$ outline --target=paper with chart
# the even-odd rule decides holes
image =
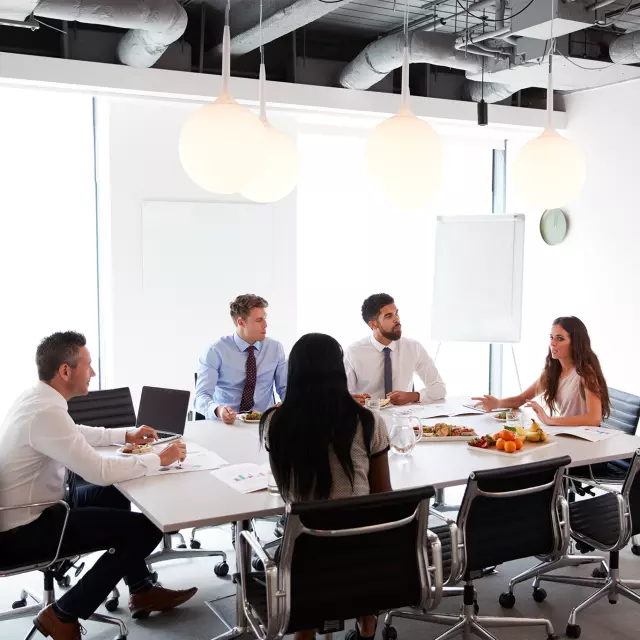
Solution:
[[[213,472],[213,475],[232,488],[242,493],[249,493],[266,489],[268,485],[268,479],[269,467],[268,463],[264,465],[259,465],[251,463],[242,463],[240,464],[230,465]]]
[[[622,434],[618,430],[601,427],[588,427],[546,427],[545,431],[552,435],[573,437],[589,441],[593,443],[600,442],[607,439]]]
[[[214,452],[208,450],[201,446],[194,443],[187,442],[187,458],[182,462],[177,462],[167,466],[162,466],[156,471],[150,475],[171,475],[179,473],[202,471],[210,471],[218,469],[228,464],[227,461],[222,458]]]

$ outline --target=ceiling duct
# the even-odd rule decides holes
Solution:
[[[187,15],[183,7],[175,0],[68,0],[42,0],[38,2],[25,2],[22,19],[26,18],[33,12],[38,17],[94,24],[129,29],[118,44],[118,58],[124,64],[135,67],[152,67],[170,45],[182,36],[187,26]]]
[[[499,55],[469,46],[466,52],[455,48],[456,34],[437,32],[412,31],[409,35],[409,59],[411,63],[425,63],[463,70],[472,75],[481,74],[484,58]],[[404,38],[403,33],[396,33],[380,39],[370,44],[351,62],[345,67],[340,76],[340,84],[346,88],[363,90],[368,89],[381,80],[389,73],[402,65]],[[484,85],[484,100],[491,103],[503,100],[524,87],[489,82]],[[468,81],[467,93],[474,101],[479,101],[482,93],[480,82]]]

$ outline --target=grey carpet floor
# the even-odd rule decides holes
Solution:
[[[156,614],[143,621],[134,621],[129,617],[126,605],[126,590],[123,585],[120,609],[114,614],[122,618],[129,627],[129,640],[164,640],[168,639],[197,640],[210,640],[225,630],[223,626],[205,605],[205,601],[217,600],[218,607],[229,619],[234,613],[234,587],[229,577],[222,579],[215,576],[213,570],[216,558],[204,558],[192,560],[177,560],[156,565],[163,585],[172,588],[184,588],[194,585],[198,586],[199,592],[189,603],[174,611],[160,615]],[[549,594],[547,600],[539,604],[532,600],[530,583],[521,584],[516,590],[517,603],[511,611],[504,611],[498,604],[498,595],[505,590],[510,577],[533,565],[533,558],[501,565],[497,575],[488,576],[477,582],[481,615],[545,617],[551,620],[558,635],[563,638],[569,613],[572,608],[592,593],[591,589],[546,583],[545,588]],[[611,605],[605,598],[580,615],[579,620],[582,630],[581,639],[600,640],[611,638],[619,640],[637,640],[640,636],[640,607],[625,599],[620,599],[616,605]],[[36,573],[0,579],[0,610],[7,609],[18,596],[22,584],[37,590],[41,589],[41,574]],[[398,619],[395,624],[400,640],[434,639],[447,628]],[[205,548],[226,550],[229,554],[229,561],[232,567],[234,560],[228,526],[204,531],[198,536]],[[0,622],[0,640],[19,640],[25,637],[31,627],[29,618]],[[501,640],[546,640],[544,628],[526,629],[498,629],[493,632]],[[623,577],[640,579],[640,557],[635,556],[627,549],[621,555],[621,573]],[[93,623],[87,623],[87,640],[112,640],[116,634],[114,629]],[[441,610],[448,613],[458,613],[461,602],[455,597],[444,601]],[[259,532],[266,540],[272,536],[273,523],[259,523]],[[588,576],[595,564],[563,571]],[[334,638],[341,640],[345,633],[337,633]],[[379,629],[377,638],[382,638]]]

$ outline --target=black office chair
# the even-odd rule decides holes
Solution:
[[[344,628],[344,621],[364,615],[372,615],[395,607],[410,606],[424,612],[437,605],[442,593],[442,572],[440,543],[436,535],[428,530],[429,501],[435,495],[432,487],[345,499],[292,504],[287,506],[288,517],[279,558],[274,559],[269,556],[252,533],[242,530],[239,539],[240,575],[243,608],[255,637],[261,640],[272,640],[302,629],[316,629],[327,638]],[[263,561],[265,572],[251,572],[247,559],[251,550]]]
[[[59,533],[55,532],[50,532],[58,541],[54,557],[16,557],[8,543],[9,548],[0,548],[0,577],[13,576],[38,570],[43,572],[44,583],[42,597],[27,588],[23,588],[20,594],[20,598],[12,604],[12,611],[0,612],[0,621],[9,620],[23,617],[36,616],[43,609],[55,601],[54,580],[56,573],[60,571],[60,565],[68,559],[61,552],[63,544],[69,510],[68,504],[62,500],[52,502],[40,503],[10,507],[0,507],[0,512],[4,512],[21,509],[55,507],[61,510],[60,516],[61,524]],[[119,634],[114,640],[126,640],[128,633],[126,625],[119,619],[95,613],[91,616],[90,620],[118,627]],[[38,631],[34,624],[24,640],[31,640]],[[34,601],[33,605],[28,606],[28,598]],[[6,534],[4,534],[2,543],[6,543]],[[14,535],[21,535],[18,529]]]
[[[115,389],[94,391],[84,396],[72,399],[68,404],[69,414],[76,423],[91,426],[100,426],[109,428],[126,427],[132,427],[136,425],[136,416],[129,387]],[[228,575],[229,567],[227,563],[226,553],[220,550],[204,550],[192,545],[192,549],[187,549],[185,538],[180,532],[164,533],[161,549],[155,552],[147,559],[154,581],[158,579],[157,572],[152,570],[153,564],[168,560],[199,557],[221,556],[222,560],[214,566],[214,572],[216,576],[222,577]],[[105,605],[109,611],[115,611],[119,603],[115,591],[114,596],[107,601]],[[69,482],[70,494],[74,493],[74,481],[76,485],[85,481],[74,474],[70,474]],[[173,537],[178,537],[179,543],[177,547],[173,547]],[[82,569],[81,567],[76,569],[76,576]],[[68,576],[64,576],[65,581],[68,587]]]
[[[596,592],[571,611],[566,632],[568,638],[578,638],[581,634],[581,629],[577,622],[577,614],[606,596],[611,604],[616,604],[619,594],[640,605],[640,595],[631,589],[640,589],[640,580],[621,580],[619,572],[619,553],[629,542],[632,536],[640,534],[640,449],[638,449],[633,458],[621,492],[593,483],[591,485],[606,492],[596,497],[575,502],[570,505],[570,517],[571,537],[593,549],[608,552],[610,557],[609,565],[610,569],[606,577],[588,577],[543,575],[536,578],[534,582],[534,596],[538,602],[544,600],[548,594],[538,586],[541,581],[589,587],[600,588]]]
[[[640,397],[630,393],[625,392],[609,387],[608,390],[611,403],[611,412],[609,417],[603,421],[601,426],[622,431],[628,435],[636,435],[640,418]],[[631,459],[611,461],[572,469],[572,476],[583,477],[599,484],[622,485],[629,470]],[[581,495],[588,494],[592,496],[596,495],[589,485],[584,485],[577,479],[570,485]],[[633,542],[631,549],[634,554],[640,556],[640,538],[636,538]],[[602,571],[594,570],[594,577],[605,577]]]
[[[409,611],[391,611],[386,617],[383,638],[396,639],[398,634],[391,625],[393,616],[452,626],[441,638],[449,638],[464,634],[474,634],[486,640],[495,637],[486,630],[493,627],[530,626],[545,626],[548,638],[556,637],[550,621],[540,618],[492,617],[477,615],[476,593],[473,581],[482,575],[484,567],[493,566],[534,555],[553,559],[561,556],[569,545],[568,504],[562,493],[563,473],[570,460],[568,456],[501,469],[474,472],[470,475],[457,521],[461,555],[456,582],[464,581],[463,612],[459,615],[448,615],[433,613],[422,614]]]

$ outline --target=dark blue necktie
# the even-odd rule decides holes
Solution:
[[[385,397],[393,391],[392,376],[391,351],[389,347],[385,347],[383,350],[384,356],[384,385]]]

